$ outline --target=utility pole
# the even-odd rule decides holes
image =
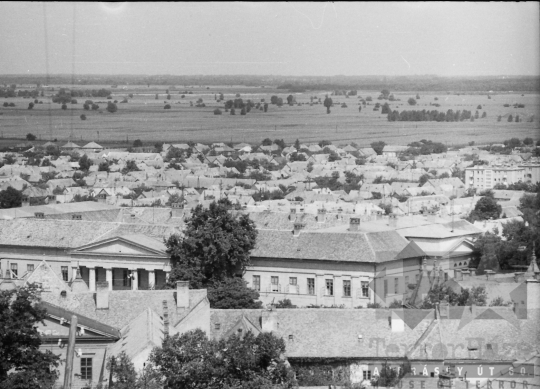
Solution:
[[[63,389],[71,389],[72,384],[73,370],[73,362],[75,350],[76,335],[77,329],[77,324],[78,320],[76,315],[72,315],[71,319],[66,359],[66,363],[64,381],[64,385]]]
[[[109,389],[113,389],[113,374],[115,367],[116,363],[116,359],[115,356],[112,356],[111,359],[111,363],[109,375]]]

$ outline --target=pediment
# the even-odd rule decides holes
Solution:
[[[166,254],[164,245],[159,241],[149,238],[141,239],[121,237],[114,237],[116,238],[107,239],[102,241],[94,242],[79,248],[73,251],[74,254],[119,255],[146,256],[165,256]]]

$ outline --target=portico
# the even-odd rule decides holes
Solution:
[[[109,290],[136,290],[159,289],[166,283],[171,268],[165,245],[161,242],[143,235],[129,235],[116,237],[92,243],[78,248],[71,251],[71,265],[74,270],[79,266],[82,279],[86,282],[90,291],[95,291],[97,282],[108,281]]]

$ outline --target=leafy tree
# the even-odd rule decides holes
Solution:
[[[246,281],[239,277],[235,277],[231,278],[226,278],[222,281],[215,282],[210,286],[208,288],[208,297],[211,308],[216,309],[260,309],[262,306],[262,302],[258,301],[259,296],[258,292],[248,287]]]
[[[14,289],[0,291],[0,342],[0,389],[34,389],[49,388],[53,386],[59,375],[56,369],[59,365],[59,356],[53,354],[50,350],[40,351],[41,340],[36,325],[44,320],[47,312],[39,306],[39,289],[34,283],[30,285]]]
[[[291,300],[289,299],[285,299],[278,301],[278,303],[276,304],[276,308],[286,309],[290,309],[297,308],[297,306],[292,304]]]
[[[82,120],[86,120],[87,119],[86,115],[82,114],[80,116],[81,121]]]
[[[497,219],[500,217],[502,209],[500,205],[491,197],[485,196],[477,201],[474,209],[469,216],[468,221],[473,222],[479,220]]]
[[[251,332],[241,335],[233,335],[226,339],[217,340],[209,339],[202,330],[196,329],[183,334],[165,338],[163,346],[154,348],[150,356],[150,362],[158,368],[160,374],[164,376],[164,388],[206,388],[210,389],[225,388],[260,388],[267,389],[271,388],[280,389],[291,388],[296,385],[293,372],[286,365],[282,357],[285,351],[285,342],[271,333],[261,333],[255,337]]]
[[[301,150],[300,149],[300,143],[299,139],[296,139],[295,143],[294,141],[294,146],[297,151]]]
[[[63,110],[67,110],[67,106],[65,103],[61,105],[61,109]]]
[[[416,105],[417,101],[413,98],[412,97],[408,99],[408,104],[414,106],[412,105]]]
[[[330,114],[330,107],[332,107],[333,103],[332,99],[326,95],[323,105],[327,108],[327,114]]]
[[[171,105],[170,104],[166,104],[164,107],[164,109],[171,109]]]
[[[133,146],[134,148],[143,147],[143,144],[141,140],[140,139],[136,139],[133,143]]]
[[[523,140],[523,144],[526,146],[532,146],[534,143],[533,139],[529,137],[528,137]]]
[[[123,350],[117,357],[111,356],[107,359],[107,368],[110,372],[112,368],[112,371],[115,389],[134,389],[138,388],[137,375],[134,365],[127,354]],[[114,365],[112,362],[114,357]]]
[[[35,135],[31,133],[29,133],[26,135],[26,139],[29,141],[35,141],[37,139]]]
[[[512,122],[513,120],[513,116],[510,114],[507,120],[508,122]]]
[[[11,208],[20,207],[22,204],[22,192],[13,188],[10,185],[7,189],[0,191],[0,208]]]
[[[106,110],[111,113],[113,113],[117,111],[117,105],[114,103],[109,101],[107,104],[107,106]]]
[[[98,167],[98,171],[106,171],[108,172],[110,170],[109,163],[106,161],[102,162],[101,162]]]
[[[79,163],[80,169],[84,171],[88,171],[88,170],[93,164],[93,162],[89,159],[87,155],[85,154],[80,158]]]
[[[91,105],[92,110],[96,111],[97,110],[99,109],[99,105],[98,105],[94,103]]]
[[[33,101],[32,103],[31,101],[28,106],[28,107],[29,110],[33,109],[34,105]]]
[[[214,115],[222,115],[222,111],[218,108],[217,108],[213,111]]]
[[[246,214],[233,214],[229,211],[233,205],[226,199],[222,199],[209,205],[209,209],[204,209],[201,204],[191,210],[191,216],[186,222],[186,227],[182,239],[177,235],[173,235],[166,241],[167,251],[170,255],[175,267],[179,267],[181,277],[172,273],[170,277],[170,281],[184,280],[189,281],[192,288],[196,288],[209,283],[234,277],[238,274],[242,274],[250,263],[250,252],[254,247],[257,234],[254,224]],[[200,274],[202,278],[189,278],[196,274]]]
[[[371,146],[373,149],[377,154],[378,155],[382,155],[382,152],[386,143],[383,141],[379,141],[377,142],[373,142],[372,141]]]
[[[140,171],[135,161],[134,160],[130,160],[126,162],[126,166],[122,169],[121,173],[124,175],[130,172],[135,171]]]
[[[390,91],[386,89],[383,89],[381,92],[382,95],[384,99],[388,99],[389,95],[390,95]]]

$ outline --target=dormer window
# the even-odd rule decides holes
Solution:
[[[35,212],[35,218],[44,219],[44,213],[42,212]]]
[[[73,214],[72,216],[72,220],[82,220],[82,215],[80,214]]]

